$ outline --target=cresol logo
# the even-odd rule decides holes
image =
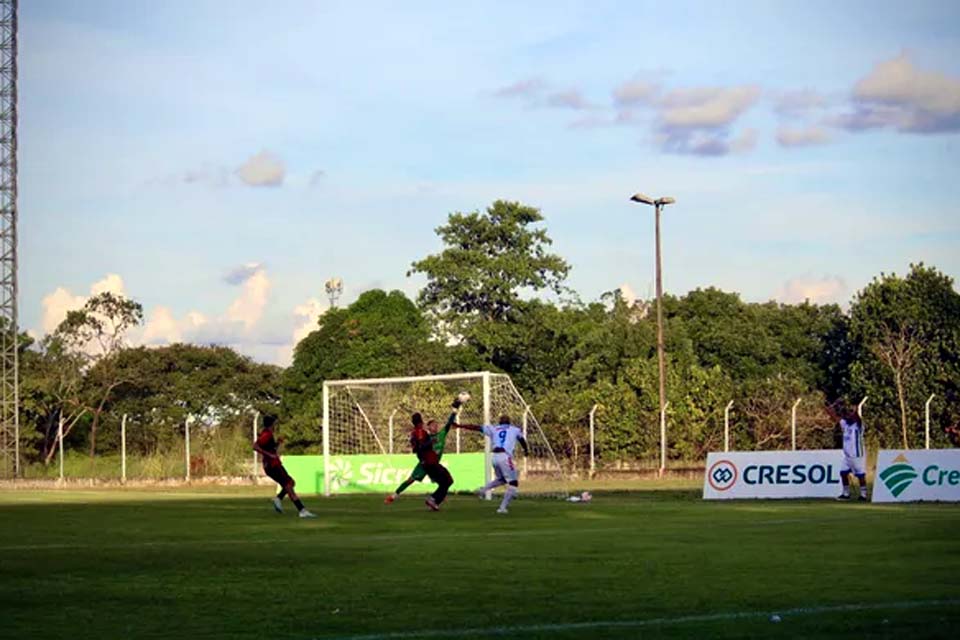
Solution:
[[[894,497],[899,497],[913,482],[918,476],[916,469],[912,466],[902,453],[893,460],[893,464],[880,473],[880,477],[882,481]]]
[[[736,482],[739,474],[736,466],[731,462],[727,460],[720,460],[712,465],[708,471],[708,481],[711,487],[718,491],[725,491],[731,488]]]

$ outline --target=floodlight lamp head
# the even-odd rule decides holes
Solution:
[[[654,205],[655,201],[651,198],[641,193],[636,193],[629,199],[632,201],[649,205]]]
[[[675,199],[672,197],[663,197],[656,200],[655,203],[656,205],[661,206],[675,203]]]

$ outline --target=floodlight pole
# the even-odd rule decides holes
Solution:
[[[660,416],[661,446],[661,451],[660,470],[659,474],[662,478],[665,474],[666,462],[666,452],[667,448],[666,443],[666,412],[669,402],[666,402],[663,407]]]
[[[665,468],[665,421],[666,403],[664,338],[663,334],[662,283],[660,225],[660,217],[663,206],[675,203],[674,197],[664,197],[653,199],[641,193],[636,193],[631,197],[631,201],[654,206],[655,210],[655,238],[656,268],[655,272],[656,284],[657,312],[657,343],[659,386],[659,408],[660,406],[662,440],[664,444],[661,459],[661,476]]]
[[[927,400],[925,404],[925,437],[926,449],[930,450],[930,404],[936,395],[937,394],[931,394]]]
[[[724,451],[727,452],[729,451],[729,417],[730,411],[735,401],[730,400],[726,406],[724,413]]]
[[[184,420],[185,434],[185,479],[188,483],[190,480],[190,435],[189,416]]]

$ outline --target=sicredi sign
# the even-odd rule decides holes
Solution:
[[[418,462],[413,454],[360,454],[356,455],[330,455],[330,466],[328,478],[330,494],[358,493],[389,493],[408,477]],[[323,455],[292,455],[281,458],[285,467],[297,483],[297,491],[305,493],[324,493],[324,474]],[[471,489],[484,484],[484,452],[477,453],[445,454],[441,460],[455,479],[454,490]],[[428,478],[422,482],[415,483],[408,489],[407,493],[428,493],[436,488]]]
[[[878,455],[876,478],[873,491],[872,502],[943,501],[960,501],[960,449],[948,449],[946,450],[881,450]]]
[[[804,451],[736,452],[708,453],[703,492],[704,499],[776,498],[833,498],[840,494],[842,487],[839,473],[843,462],[843,455],[841,450],[808,450]]]

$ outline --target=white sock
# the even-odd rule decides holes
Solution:
[[[505,482],[499,479],[494,479],[488,483],[482,488],[478,492],[485,494],[490,491],[497,487],[502,486]]]
[[[518,488],[511,485],[507,487],[506,491],[503,497],[500,505],[500,509],[506,510],[508,505],[518,492]]]

